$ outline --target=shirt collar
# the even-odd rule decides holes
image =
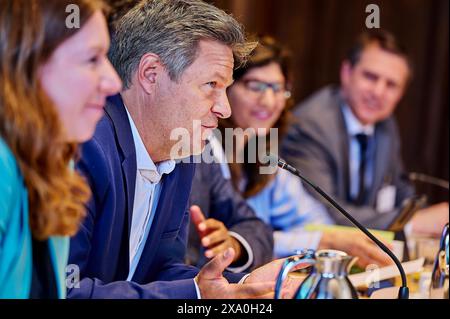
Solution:
[[[170,160],[165,161],[155,164],[148,153],[136,126],[126,106],[125,105],[125,109],[127,113],[131,128],[134,142],[136,150],[136,154],[137,168],[141,175],[152,183],[158,183],[160,180],[163,174],[170,174],[175,168],[176,161]]]
[[[344,119],[347,127],[348,132],[350,136],[354,136],[358,134],[365,134],[371,137],[374,133],[374,125],[372,124],[368,125],[364,125],[356,118],[351,109],[347,104],[344,104],[342,108],[343,110]]]

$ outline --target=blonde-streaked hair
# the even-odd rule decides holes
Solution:
[[[42,88],[39,79],[39,67],[45,63],[60,44],[79,30],[66,27],[67,10],[67,5],[77,5],[80,13],[80,28],[98,10],[102,10],[106,8],[101,0],[2,0],[0,8],[0,136],[12,151],[19,165],[28,192],[30,225],[32,233],[35,238],[43,240],[51,236],[61,236],[74,235],[77,231],[80,223],[85,214],[85,203],[90,195],[89,188],[84,179],[70,167],[70,161],[74,159],[76,154],[76,144],[67,142],[64,130],[55,106]]]

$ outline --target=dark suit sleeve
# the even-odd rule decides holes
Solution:
[[[81,277],[85,274],[87,269],[91,252],[91,243],[94,231],[97,209],[101,204],[106,194],[107,188],[106,184],[97,183],[98,180],[104,180],[108,178],[106,170],[103,166],[98,166],[91,163],[90,156],[96,157],[100,160],[104,160],[104,155],[96,140],[92,140],[84,144],[82,148],[88,156],[87,158],[81,158],[77,163],[76,167],[77,171],[81,173],[89,184],[91,192],[91,197],[86,206],[86,215],[77,233],[71,240],[69,258],[69,264],[75,265],[79,268]],[[85,298],[89,298],[90,294],[86,294]],[[91,175],[94,171],[96,176]],[[70,289],[68,295],[70,297]]]
[[[253,261],[246,270],[252,269],[271,261],[273,253],[273,236],[272,229],[256,216],[254,212],[246,202],[234,188],[230,180],[226,179],[223,175],[219,164],[210,164],[210,192],[211,200],[210,217],[222,221],[229,230],[242,236],[249,245],[253,254]],[[240,265],[231,265],[237,267]]]
[[[98,278],[92,277],[87,273],[90,260],[92,242],[95,236],[94,231],[96,221],[105,209],[105,204],[109,188],[109,183],[105,183],[109,177],[104,164],[108,162],[98,142],[94,139],[83,145],[83,155],[76,168],[85,176],[91,188],[92,196],[87,205],[87,215],[77,234],[71,241],[69,263],[79,267],[80,279],[79,284],[68,290],[68,298],[116,298],[120,299],[127,298],[174,298],[193,299],[197,298],[193,278],[197,273],[196,268],[174,263],[175,256],[180,250],[179,246],[185,242],[185,231],[180,235],[174,248],[174,252],[168,256],[165,268],[161,270],[158,280],[147,284],[141,284],[125,281],[104,282]],[[189,221],[185,220],[184,225]]]
[[[96,278],[83,278],[80,282],[80,288],[73,288],[69,290],[68,297],[72,299],[86,299],[90,298],[95,299],[197,299],[196,292],[193,279],[189,279],[172,281],[158,281],[143,285],[132,282],[124,281],[116,281],[108,283],[104,283]]]
[[[288,162],[299,169],[316,184],[332,197],[346,210],[360,222],[367,227],[378,229],[384,229],[391,223],[398,213],[398,210],[383,214],[378,213],[374,207],[368,206],[356,206],[349,203],[344,199],[338,197],[337,185],[337,174],[338,168],[326,146],[322,141],[320,135],[311,128],[303,126],[301,122],[296,121],[290,128],[288,135],[283,144],[283,155]],[[306,187],[311,194],[328,206],[328,212],[337,224],[344,225],[353,226],[342,214],[332,207],[318,194],[310,187],[306,185]]]

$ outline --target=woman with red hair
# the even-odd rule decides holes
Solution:
[[[106,56],[109,45],[109,37],[104,14],[105,5],[99,0],[3,0],[0,9],[0,298],[64,298],[66,290],[65,283],[65,269],[68,255],[69,237],[75,234],[84,215],[84,204],[90,196],[89,188],[81,176],[73,170],[71,164],[76,154],[76,144],[88,140],[93,134],[97,123],[102,116],[106,97],[120,90],[121,82]],[[73,9],[73,23],[79,22],[79,26],[67,24],[71,20],[69,7]]]

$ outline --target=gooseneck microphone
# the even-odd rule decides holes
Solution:
[[[401,276],[402,284],[399,290],[398,299],[409,299],[409,289],[407,286],[407,282],[406,275],[400,261],[398,259],[387,247],[370,232],[367,228],[362,225],[351,215],[344,209],[332,198],[319,187],[313,183],[308,179],[301,174],[297,169],[290,165],[280,158],[274,155],[270,155],[270,163],[274,163],[277,162],[278,167],[286,170],[300,178],[303,181],[310,186],[335,208],[349,220],[367,236],[394,261],[399,271]]]

